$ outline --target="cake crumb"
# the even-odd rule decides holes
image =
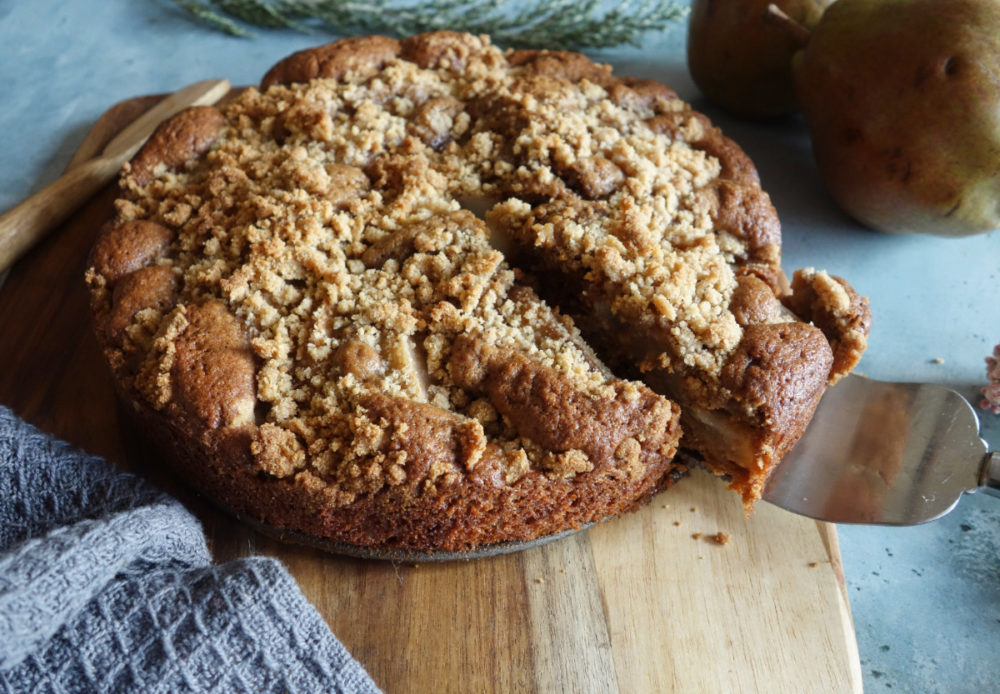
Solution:
[[[680,526],[682,525],[681,521],[677,520],[679,521],[674,521],[673,524],[675,526]]]
[[[692,506],[691,508],[690,506],[690,512],[697,512],[697,507]]]
[[[714,543],[721,546],[729,544],[731,537],[730,535],[722,531],[718,531],[718,532],[708,537],[709,540]]]
[[[703,533],[700,532],[696,532],[691,535],[692,539],[697,540],[701,539],[703,537]]]
[[[815,568],[819,566],[819,562],[813,561],[814,562],[809,562],[808,566],[811,568]]]
[[[545,583],[545,579],[540,577],[536,578],[535,579],[535,583],[539,584],[543,584]]]

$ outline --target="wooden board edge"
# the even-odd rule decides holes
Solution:
[[[834,524],[822,521],[816,521],[817,530],[826,549],[830,564],[838,585],[841,598],[841,613],[845,628],[845,643],[851,662],[851,690],[859,694],[863,693],[863,679],[860,660],[860,652],[858,647],[854,622],[849,599],[837,532]]]
[[[116,133],[120,131],[123,123],[127,125],[151,108],[166,96],[162,94],[136,97],[124,100],[115,104],[101,114],[89,130],[67,166],[67,171],[99,154]]]
[[[154,94],[134,97],[117,102],[101,114],[91,127],[66,167],[69,170],[98,155],[113,137],[164,98],[168,94]],[[217,103],[222,104],[229,102],[247,88],[245,87],[234,87]]]

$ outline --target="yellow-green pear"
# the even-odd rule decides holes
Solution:
[[[844,210],[868,227],[887,232],[960,236],[1000,229],[1000,0],[836,0],[815,27],[804,50],[795,56],[794,67],[797,94],[809,131],[820,173],[833,197]]]

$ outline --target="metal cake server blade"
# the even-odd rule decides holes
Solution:
[[[960,393],[940,385],[883,382],[852,374],[826,391],[806,432],[775,470],[764,491],[763,499],[794,513],[829,522],[890,525],[912,525],[936,519],[952,511],[964,493],[981,489],[1000,497],[1000,453],[991,451],[979,435],[979,421],[975,409]]]

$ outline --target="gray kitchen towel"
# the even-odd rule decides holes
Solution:
[[[279,561],[257,556],[213,566],[199,522],[177,501],[136,476],[119,472],[108,462],[86,454],[35,429],[0,406],[0,692],[378,692],[377,687],[336,638]]]

